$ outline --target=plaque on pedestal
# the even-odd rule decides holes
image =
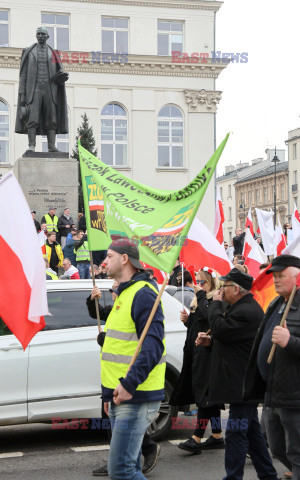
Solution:
[[[37,157],[37,151],[33,157],[22,157],[17,160],[13,167],[13,171],[21,186],[27,201],[31,210],[36,210],[36,218],[39,222],[44,214],[48,213],[50,205],[56,207],[56,215],[60,216],[63,212],[64,207],[69,207],[75,223],[78,216],[78,162],[74,159],[57,157],[48,153],[46,157]]]

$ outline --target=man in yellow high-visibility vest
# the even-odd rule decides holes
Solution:
[[[161,402],[164,398],[164,387],[166,360],[163,306],[158,307],[137,359],[127,375],[128,367],[157,296],[157,285],[143,272],[144,268],[139,261],[139,252],[137,246],[128,239],[119,239],[111,244],[108,249],[106,260],[108,277],[116,279],[120,284],[117,291],[117,297],[104,329],[106,334],[101,354],[101,367],[102,395],[105,411],[109,415],[112,426],[112,438],[110,446],[108,465],[108,472],[111,480],[145,480],[140,467],[141,446],[145,432],[150,423],[155,419]]]

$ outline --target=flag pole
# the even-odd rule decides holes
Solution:
[[[280,323],[279,326],[283,327],[283,326],[285,322],[289,311],[297,289],[297,284],[295,284],[291,293],[286,307],[284,312]],[[273,343],[267,362],[269,364],[271,363],[274,355],[277,344]]]
[[[96,313],[97,318],[98,326],[99,333],[103,332],[102,331],[100,319],[100,314],[99,310],[98,297],[95,297],[95,301]],[[93,287],[95,287],[96,286],[94,269],[93,266],[93,258],[92,251],[89,251],[90,255],[91,271],[93,283]]]
[[[161,299],[164,290],[167,284],[169,279],[169,275],[167,273],[166,276],[158,294],[147,321],[144,328],[133,356],[127,371],[126,376],[130,370],[131,367],[134,363],[139,353],[142,346],[144,340],[150,327],[152,320],[155,314]]]
[[[184,264],[185,263],[181,262],[181,267],[182,283],[182,309],[184,312],[184,306],[185,308],[184,301]]]

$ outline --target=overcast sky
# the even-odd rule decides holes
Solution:
[[[267,147],[287,148],[284,142],[288,137],[288,131],[300,127],[300,106],[299,101],[300,93],[300,71],[299,38],[300,0],[288,0],[284,2],[277,0],[225,0],[217,15],[216,32],[217,49],[226,52],[248,52],[248,63],[232,63],[221,74],[216,83],[216,89],[223,92],[217,115],[217,146],[229,130],[232,134],[219,162],[218,175],[223,174],[226,165],[238,163],[265,156],[265,151]]]

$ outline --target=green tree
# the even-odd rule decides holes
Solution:
[[[72,154],[72,158],[76,159],[78,163],[79,180],[78,211],[80,212],[84,212],[84,207],[82,187],[82,182],[81,178],[79,158],[78,145],[78,138],[80,138],[81,144],[84,148],[97,157],[97,149],[95,149],[95,140],[93,132],[93,128],[89,126],[89,120],[85,112],[81,117],[82,119],[82,124],[78,127],[77,132],[75,148],[73,150]]]

